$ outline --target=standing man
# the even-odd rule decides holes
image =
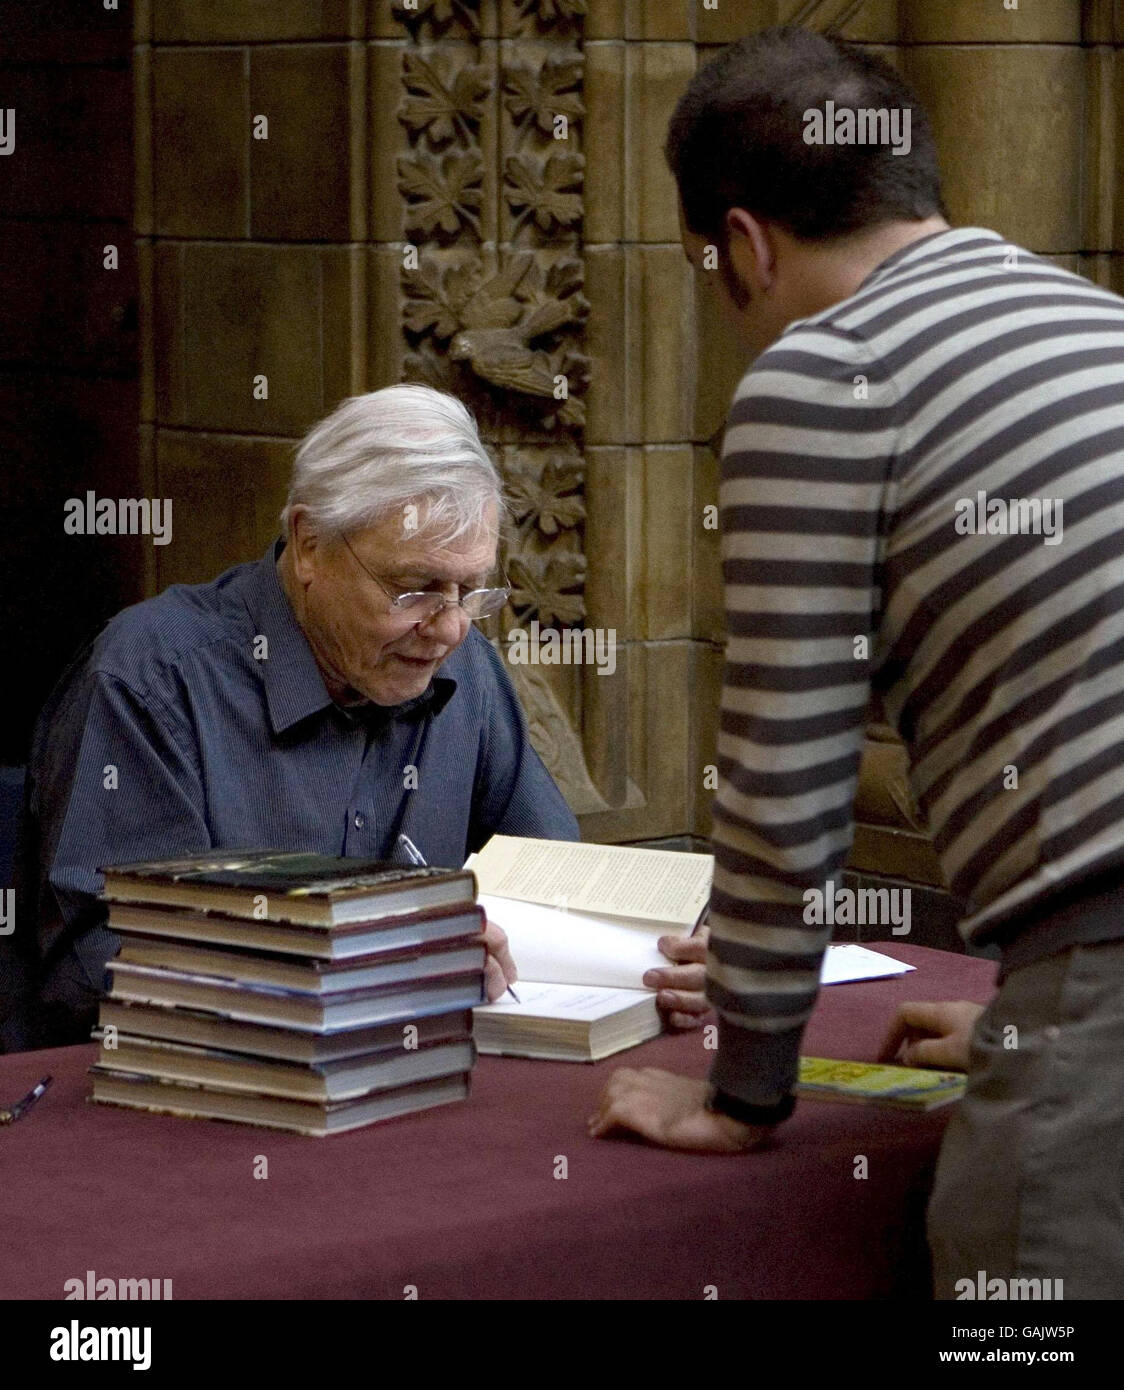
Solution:
[[[972,1032],[968,1091],[946,1133],[929,1218],[937,1297],[965,1276],[1061,1278],[1067,1298],[1124,1297],[1124,300],[981,229],[948,227],[929,121],[907,84],[882,60],[838,39],[784,27],[734,43],[694,77],[673,116],[666,151],[679,185],[685,251],[700,270],[716,263],[721,297],[754,360],[739,386],[727,421],[721,491],[728,644],[723,698],[707,993],[719,1013],[719,1047],[709,1084],[657,1071],[615,1073],[590,1124],[595,1135],[623,1126],[670,1147],[717,1153],[753,1148],[791,1113],[802,1031],[814,1005],[828,930],[809,923],[806,895],[838,880],[853,837],[852,805],[871,694],[910,747],[913,785],[952,890],[968,904],[962,935],[1001,947],[1000,989]]]

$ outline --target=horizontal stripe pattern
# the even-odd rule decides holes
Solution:
[[[980,228],[939,233],[890,256],[850,299],[791,327],[743,377],[728,417],[720,495],[728,640],[719,733],[708,995],[719,1014],[720,1054],[711,1075],[715,1084],[752,1103],[769,1104],[793,1084],[801,1030],[816,1000],[820,960],[832,927],[805,919],[806,892],[838,889],[854,831],[853,802],[872,692],[911,749],[913,793],[926,815],[950,887],[968,906],[962,929],[967,940],[984,942],[995,925],[1124,854],[1124,300]],[[966,502],[975,520],[980,492],[1033,519],[1032,501],[1061,504],[1061,536],[965,531]]]

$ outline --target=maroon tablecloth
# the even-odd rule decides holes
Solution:
[[[711,1057],[699,1034],[665,1036],[596,1066],[481,1058],[468,1102],[322,1140],[236,1125],[135,1113],[86,1103],[94,1045],[0,1057],[0,1099],[9,1104],[49,1071],[55,1084],[27,1117],[0,1131],[0,1298],[62,1298],[67,1278],[171,1278],[174,1298],[401,1298],[410,1284],[421,1298],[700,1298],[711,1284],[720,1299],[924,1297],[928,1277],[922,1225],[927,1186],[948,1111],[915,1114],[803,1100],[768,1152],[725,1157],[682,1155],[627,1141],[590,1140],[584,1124],[606,1076],[617,1066],[658,1066],[704,1077]],[[995,971],[989,962],[895,943],[880,948],[919,968],[904,978],[827,987],[808,1027],[804,1050],[813,1055],[871,1060],[899,1000],[989,997]],[[258,1155],[268,1159],[268,1179],[254,1178]],[[859,1155],[867,1157],[867,1178],[854,1176]],[[568,1177],[556,1178],[559,1156],[567,1160]]]

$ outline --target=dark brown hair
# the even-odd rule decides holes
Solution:
[[[806,240],[835,238],[894,220],[917,220],[945,214],[936,149],[928,116],[909,84],[884,60],[847,41],[792,25],[764,30],[732,44],[697,72],[679,101],[670,124],[664,153],[676,178],[688,228],[725,246],[724,217],[729,208],[740,207]],[[910,110],[910,150],[898,155],[886,144],[809,144],[804,141],[806,111],[825,108],[830,99],[837,108]]]

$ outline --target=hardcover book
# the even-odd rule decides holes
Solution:
[[[185,907],[201,911],[218,911],[238,917],[329,927],[453,904],[471,904],[475,897],[475,880],[469,871],[294,852],[268,851],[213,851],[202,855],[103,867],[106,899]]]
[[[316,1137],[343,1132],[383,1120],[462,1100],[468,1096],[471,1073],[466,1072],[364,1095],[347,1101],[317,1102],[248,1093],[164,1080],[95,1066],[90,1070],[94,1080],[93,1102],[198,1118],[221,1119],[288,1130]]]

